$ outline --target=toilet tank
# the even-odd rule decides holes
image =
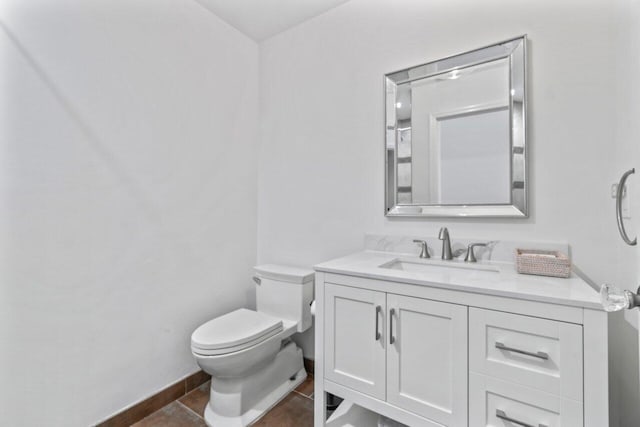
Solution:
[[[313,297],[314,271],[308,269],[270,264],[254,266],[256,286],[256,301],[257,311],[285,319],[295,321],[297,325],[297,332],[305,331],[310,327],[312,322],[310,308]]]

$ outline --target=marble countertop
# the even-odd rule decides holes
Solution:
[[[422,260],[416,256],[399,253],[367,250],[315,265],[315,271],[340,274],[433,287],[483,294],[600,310],[602,310],[598,293],[585,281],[574,273],[568,279],[518,274],[513,263],[497,262],[480,262],[471,265],[460,260],[442,261],[438,259]],[[408,271],[380,267],[391,264],[396,260],[400,260],[414,264],[428,263],[434,268],[422,268],[422,271]]]

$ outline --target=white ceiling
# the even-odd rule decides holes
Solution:
[[[349,0],[196,0],[201,4],[226,22],[256,41],[261,41],[322,13],[348,1]]]

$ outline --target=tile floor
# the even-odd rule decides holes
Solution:
[[[205,407],[208,401],[210,383],[207,382],[181,398],[169,404],[133,425],[133,427],[206,427],[203,417]],[[313,375],[308,375],[306,380],[252,426],[258,427],[305,427],[313,425]]]

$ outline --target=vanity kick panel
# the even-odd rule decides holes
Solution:
[[[583,383],[582,326],[556,321],[475,308],[469,309],[469,362],[471,371],[492,376],[527,386],[562,397],[579,401],[583,399],[582,391]]]

